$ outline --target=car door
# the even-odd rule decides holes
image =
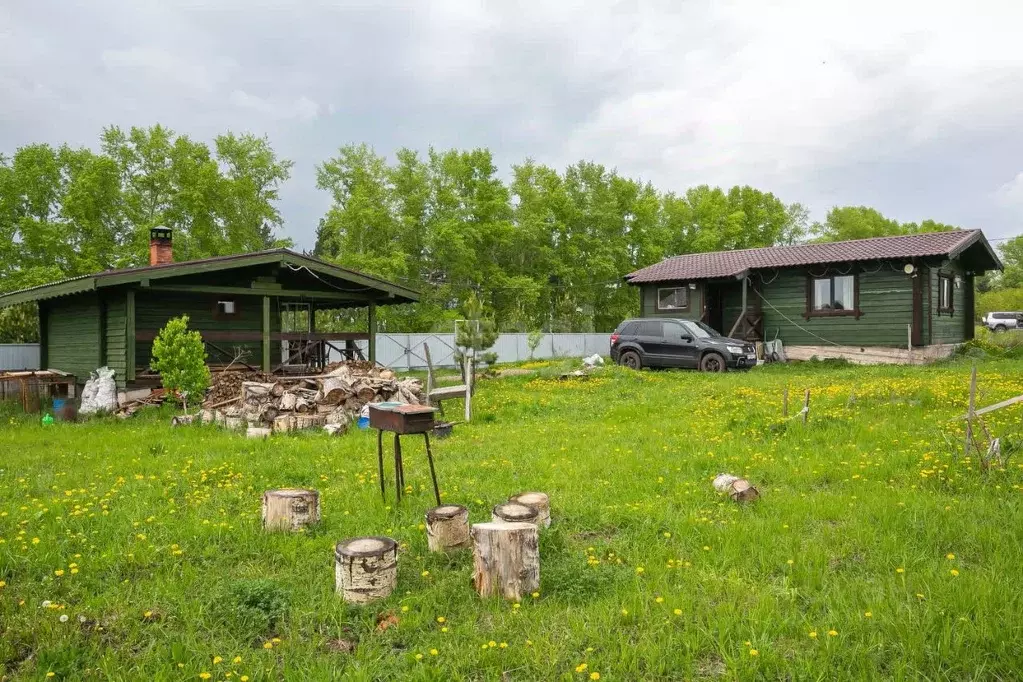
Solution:
[[[676,359],[676,366],[686,368],[697,368],[699,365],[699,359],[700,347],[698,341],[698,337],[689,326],[689,323],[683,321],[674,324],[678,327],[677,334],[677,340],[674,347],[674,355]]]
[[[663,366],[666,361],[665,357],[666,353],[663,332],[663,322],[656,320],[644,320],[639,323],[636,339],[643,351],[645,364]]]

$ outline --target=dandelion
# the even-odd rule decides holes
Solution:
[[[588,667],[589,666],[585,663],[581,663],[583,664],[578,665],[575,670],[577,673],[581,673],[585,671]]]
[[[643,574],[645,569],[641,566],[637,566],[636,569],[635,568],[637,574]]]
[[[838,635],[839,634],[836,630],[832,629],[830,630],[829,630],[827,634],[832,637],[834,637]]]
[[[786,563],[790,566],[794,564],[794,560],[792,559],[788,559]]]
[[[58,577],[60,577],[64,575],[64,571],[63,569],[59,569],[54,571],[54,574]]]
[[[431,648],[429,653],[433,656],[437,656],[439,653],[439,651],[437,649],[433,648],[432,650]]]
[[[508,648],[508,643],[506,642],[501,642],[499,646],[500,648],[504,649]]]
[[[208,672],[203,671],[205,672],[200,673],[199,676],[201,679],[206,680],[211,679],[212,675]]]
[[[954,577],[958,576],[959,575],[959,571],[955,569],[951,569],[950,572],[950,574]]]
[[[2,588],[6,587],[6,582],[2,580],[0,580],[0,588]]]
[[[866,618],[870,618],[872,617],[872,613],[871,611],[868,611],[864,612],[864,617]]]
[[[247,675],[243,675],[239,677],[240,681],[241,682],[249,682],[249,678]]]
[[[756,649],[750,649],[749,654],[751,657],[755,657],[759,655],[759,651]]]
[[[421,574],[422,577],[428,577],[430,574],[428,570],[424,570]]]
[[[683,612],[682,611],[681,609],[677,608],[672,612],[677,616],[681,616]]]
[[[712,547],[704,545],[702,549],[705,551],[710,551]]]
[[[670,532],[664,532],[663,535],[665,538],[669,538],[669,540],[672,536]]]
[[[662,596],[658,596],[655,598],[655,602],[658,603],[663,603],[664,599]]]
[[[816,631],[813,631],[809,632],[809,636],[811,639],[815,639],[819,636],[818,635]]]
[[[600,678],[600,673],[595,671],[589,675],[589,679],[592,680],[599,680]]]
[[[955,554],[951,553],[949,553],[946,555],[946,559],[950,561],[956,559]]]
[[[900,567],[896,569],[896,573],[899,574],[903,574],[905,571],[905,569],[901,567]]]
[[[233,664],[240,664],[242,661],[242,657],[240,656],[236,656],[232,661]]]
[[[401,610],[403,613],[407,613],[409,611],[409,607],[407,606],[403,606],[402,605]]]
[[[419,653],[417,653],[416,655],[415,653],[415,658],[417,661],[421,661],[423,658],[423,654]]]
[[[224,659],[220,656],[215,656],[213,659],[213,664],[215,665],[221,663]]]
[[[532,598],[536,599],[540,597],[540,593],[538,592],[534,592],[531,594]]]
[[[448,627],[445,626],[441,628],[441,632],[445,633],[448,632]]]
[[[69,616],[66,614],[62,614],[59,618],[60,623],[65,623],[69,621]]]
[[[69,572],[73,575],[78,573],[80,569],[76,568],[71,568]]]
[[[44,600],[41,604],[42,608],[48,608],[50,607],[52,602],[48,600]]]
[[[491,648],[493,648],[497,646],[497,643],[494,641],[492,640],[488,642],[487,646]]]
[[[273,643],[269,641],[263,643],[263,648],[268,650],[273,648]]]
[[[148,619],[152,617],[153,613],[152,611],[145,611],[143,614],[144,618]]]
[[[514,603],[513,605],[513,609],[519,609],[521,606],[521,604],[519,603]]]
[[[629,611],[626,609],[625,608],[621,609],[622,616],[627,616],[629,615]]]

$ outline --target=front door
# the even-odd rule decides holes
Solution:
[[[923,324],[924,322],[923,305],[923,273],[919,270],[912,278],[912,319],[911,340],[912,346],[924,346]]]
[[[720,333],[726,333],[722,330],[723,322],[723,304],[721,286],[707,282],[704,287],[705,297],[705,307],[703,321]]]
[[[665,362],[668,366],[694,368],[698,365],[698,353],[693,332],[685,327],[685,323],[666,321],[664,325],[664,344]]]

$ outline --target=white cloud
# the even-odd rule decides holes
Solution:
[[[264,98],[253,95],[242,90],[235,90],[230,95],[230,102],[239,108],[253,111],[273,119],[282,120],[294,119],[303,122],[308,122],[318,118],[320,111],[320,107],[316,102],[303,95],[293,100],[274,98]]]
[[[207,62],[178,53],[174,53],[160,47],[137,45],[126,49],[105,49],[101,54],[101,61],[111,71],[122,72],[135,79],[151,79],[163,84],[168,83],[210,93],[214,92],[218,86],[227,80],[235,66],[230,59],[220,58]]]
[[[998,203],[1006,208],[1013,209],[1020,213],[1023,213],[1023,171],[1020,171],[1014,178],[1000,186],[995,193],[995,198]]]

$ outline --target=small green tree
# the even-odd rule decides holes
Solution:
[[[462,310],[465,319],[457,324],[455,342],[457,349],[455,356],[456,361],[462,366],[464,357],[468,355],[487,365],[493,364],[497,359],[497,353],[480,353],[493,346],[499,334],[493,316],[487,312],[482,302],[473,291],[467,300]]]
[[[169,391],[174,391],[182,395],[187,409],[187,398],[192,397],[197,400],[201,400],[210,383],[210,371],[206,364],[206,354],[202,338],[198,331],[189,331],[187,314],[177,318],[171,319],[154,340],[152,351],[152,368],[160,373],[163,387]]]
[[[541,330],[530,331],[527,337],[527,344],[529,351],[529,358],[533,359],[534,354],[543,338],[544,334]]]

